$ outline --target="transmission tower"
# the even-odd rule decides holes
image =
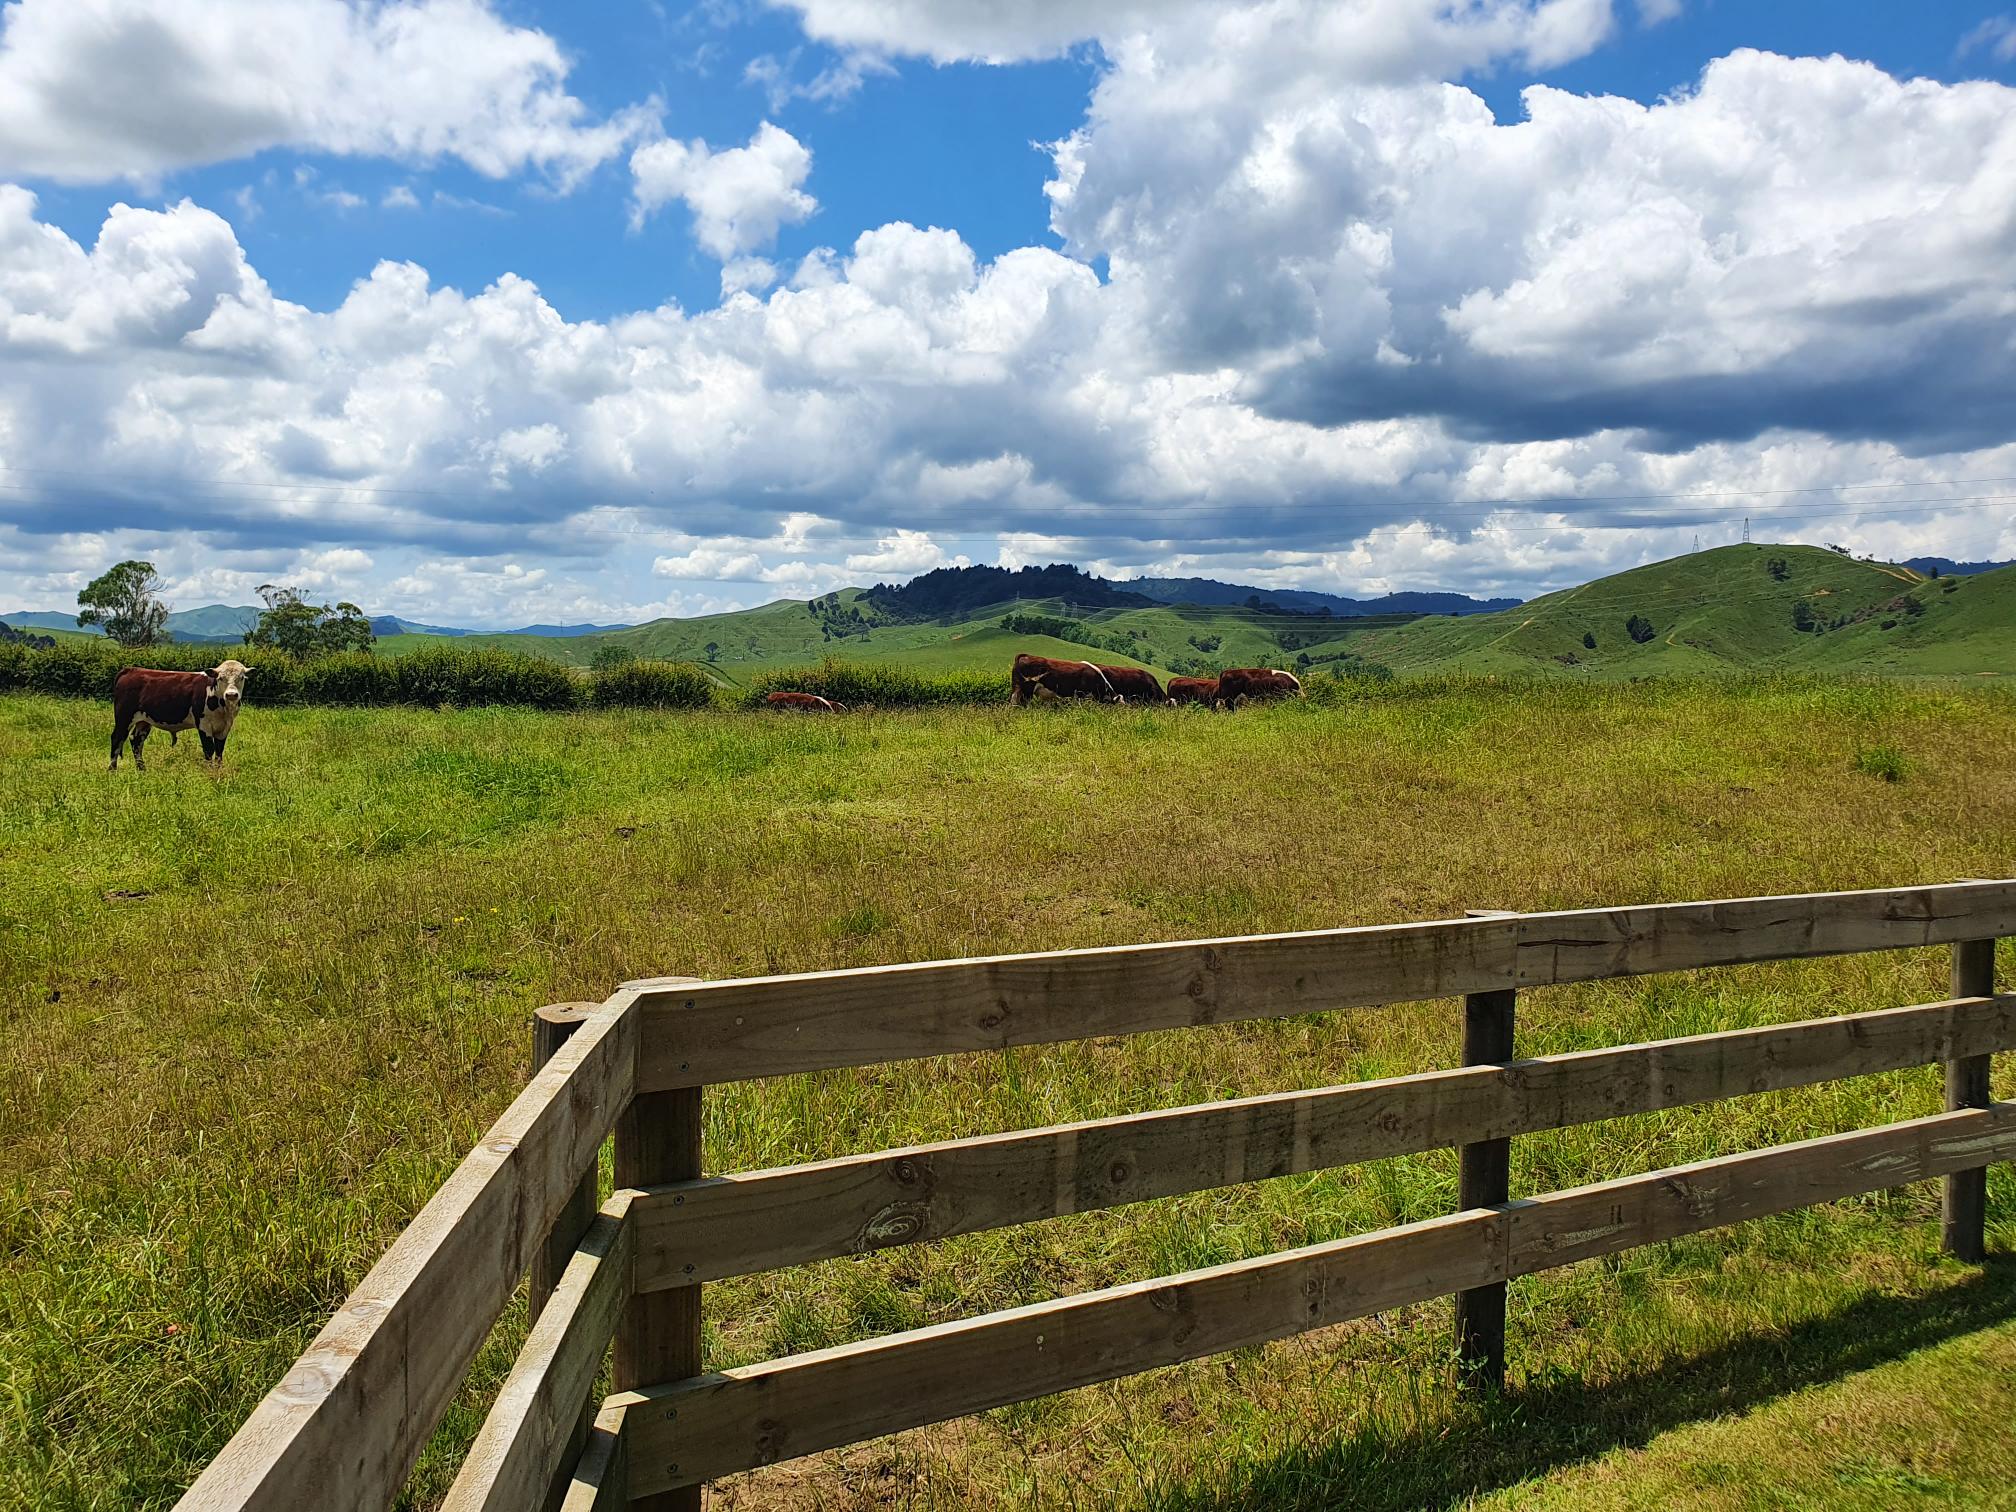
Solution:
[[[1743,543],[1748,544],[1751,540],[1749,516],[1744,519],[1742,538]]]

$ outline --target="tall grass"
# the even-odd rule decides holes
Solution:
[[[712,976],[1446,916],[1470,907],[1549,908],[2004,876],[2016,861],[2016,698],[1979,690],[1804,683],[1532,687],[1455,683],[1250,709],[1234,716],[1084,706],[929,709],[818,721],[724,711],[248,707],[219,775],[184,745],[141,774],[102,770],[103,710],[70,697],[0,696],[0,1507],[159,1507],[173,1500],[523,1081],[530,1009],[666,971]],[[1937,1260],[1936,1188],[1924,1184],[1526,1279],[1513,1287],[1512,1394],[1481,1409],[1445,1391],[1448,1304],[1423,1305],[1305,1339],[1041,1401],[737,1480],[725,1505],[1427,1506],[1523,1487],[1555,1505],[1618,1505],[1640,1445],[1765,1400],[1780,1381],[1825,1387],[1848,1425],[1875,1402],[1845,1376],[2016,1317],[2016,1272]],[[1436,1002],[781,1079],[708,1092],[708,1169],[724,1170],[1453,1064],[1461,1013]],[[1454,1156],[1441,1151],[822,1264],[708,1288],[709,1361],[731,1364],[1436,1214],[1454,1203]],[[1944,952],[1914,951],[1546,989],[1521,996],[1521,1050],[1539,1053],[1932,999],[1947,991]],[[1519,1139],[1513,1189],[1524,1193],[1936,1110],[1941,1080],[1931,1068]],[[1806,1503],[1902,1472],[1936,1478],[2016,1456],[2015,1395],[1954,1364],[1920,1381],[1925,1439],[1812,1428],[1797,1444]],[[437,1500],[523,1330],[507,1317],[412,1483],[411,1505]],[[1990,1248],[2016,1246],[2016,1180],[1990,1174]],[[1881,743],[1906,756],[1911,780],[1891,786],[1853,770],[1853,753]],[[1718,1463],[1774,1460],[1763,1428],[1700,1453]],[[1594,1456],[1623,1456],[1606,1479],[1573,1469]]]

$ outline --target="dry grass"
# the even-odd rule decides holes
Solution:
[[[828,722],[738,715],[248,711],[220,781],[188,751],[163,752],[144,777],[102,771],[102,709],[35,698],[0,699],[0,1094],[8,1111],[0,1169],[0,1505],[120,1508],[171,1501],[522,1079],[529,1008],[665,971],[717,975],[1523,909],[1937,881],[2016,868],[2016,698],[1892,685],[1761,684],[1391,689],[1361,704],[1210,715],[1092,709],[924,712]],[[1515,1286],[1512,1395],[1481,1409],[1442,1389],[1448,1304],[1039,1402],[740,1480],[720,1493],[727,1506],[1419,1506],[1523,1486],[1557,1504],[1609,1505],[1660,1432],[1750,1409],[1777,1391],[1893,1361],[2016,1314],[2016,1277],[1936,1261],[1932,1189],[1917,1187],[1579,1267]],[[1452,1063],[1458,1028],[1446,1003],[777,1080],[709,1098],[709,1167],[726,1169]],[[711,1288],[712,1359],[736,1362],[1430,1215],[1454,1200],[1453,1158],[1442,1154],[1170,1200]],[[1522,1047],[1558,1050],[1942,996],[1945,960],[1918,952],[1548,990],[1522,1001]],[[1528,1138],[1515,1147],[1514,1184],[1530,1191],[1932,1110],[1940,1094],[1929,1070]],[[414,1482],[416,1504],[436,1496],[523,1326],[508,1318]],[[2016,1194],[2005,1168],[1991,1180],[1991,1245],[2016,1241]],[[1902,782],[1856,771],[1856,753],[1882,743],[1905,757]],[[1838,1460],[1818,1439],[1807,1488],[1818,1497]]]

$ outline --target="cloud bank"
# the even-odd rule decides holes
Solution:
[[[892,222],[782,268],[764,256],[781,228],[812,215],[809,147],[769,122],[740,147],[660,138],[631,151],[637,214],[684,206],[700,246],[724,263],[722,304],[573,321],[519,277],[462,292],[409,263],[382,262],[330,310],[277,299],[220,217],[195,203],[113,208],[89,247],[45,221],[26,188],[0,187],[0,552],[0,604],[57,604],[113,552],[154,551],[187,601],[289,570],[354,573],[347,595],[418,618],[496,623],[696,611],[967,560],[1077,559],[1112,570],[1195,571],[1368,591],[1419,585],[1529,592],[1728,533],[1754,511],[1760,537],[1825,534],[1866,550],[2011,556],[2016,446],[2005,427],[2016,319],[2016,90],[1894,78],[1864,63],[1739,52],[1711,63],[1693,87],[1655,105],[1529,87],[1521,120],[1501,122],[1449,73],[1563,60],[1671,9],[1582,3],[1130,5],[795,3],[810,34],[841,46],[953,59],[1022,59],[1096,41],[1106,62],[1080,128],[1051,147],[1050,218],[1059,243],[980,259],[956,230]]]

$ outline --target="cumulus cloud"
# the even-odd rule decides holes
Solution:
[[[569,65],[551,36],[504,21],[481,0],[87,0],[12,0],[0,14],[0,174],[41,176],[69,182],[150,179],[171,170],[244,157],[276,146],[424,163],[450,157],[491,178],[534,169],[566,186],[617,154],[655,118],[655,107],[641,106],[600,121],[565,88]]]
[[[798,12],[807,34],[844,50],[927,57],[937,62],[972,61],[1004,63],[1056,56],[1083,42],[1099,41],[1111,54],[1143,46],[1161,47],[1174,38],[1186,49],[1202,36],[1237,47],[1264,33],[1280,39],[1284,66],[1322,65],[1355,80],[1455,73],[1514,56],[1543,69],[1582,55],[1600,43],[1614,25],[1609,0],[1467,0],[1454,4],[1425,4],[1416,0],[1040,0],[771,0]]]
[[[633,225],[639,225],[670,201],[681,200],[692,214],[695,239],[704,250],[725,261],[769,245],[784,225],[800,223],[817,211],[817,201],[802,188],[811,168],[812,154],[793,135],[769,122],[764,122],[745,146],[717,150],[697,139],[687,142],[665,139],[645,144],[632,154]]]
[[[1654,106],[1529,88],[1524,119],[1501,124],[1469,90],[1370,60],[1280,46],[1278,4],[1179,14],[1148,49],[1114,44],[1082,128],[1055,148],[1050,213],[1065,250],[1023,246],[983,260],[954,229],[890,223],[804,257],[786,279],[758,250],[799,210],[810,155],[775,126],[738,148],[662,142],[638,152],[639,205],[684,202],[724,267],[722,304],[572,321],[518,276],[465,292],[408,263],[382,262],[328,310],[277,299],[220,217],[193,203],[113,209],[88,245],[46,221],[25,189],[0,189],[0,601],[61,604],[76,575],[132,551],[284,565],[302,551],[365,551],[358,601],[435,622],[490,602],[478,621],[613,618],[903,575],[960,560],[1082,560],[1301,585],[1531,591],[1685,546],[1700,521],[1793,521],[1862,549],[2009,556],[2016,517],[1991,489],[1944,482],[2016,475],[2004,414],[2016,320],[2006,272],[2016,248],[2016,90],[1894,79],[1864,64],[1736,53]],[[1609,11],[1505,4],[1429,14],[1502,30],[1500,57],[1580,44]],[[1340,7],[1360,30],[1400,7]]]

